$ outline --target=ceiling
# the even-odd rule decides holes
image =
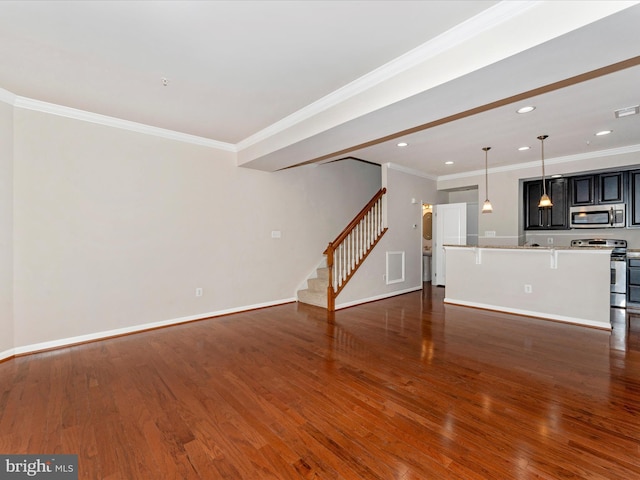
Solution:
[[[62,106],[211,141],[238,154],[238,164],[270,171],[295,165],[353,157],[380,164],[389,162],[435,177],[463,174],[484,167],[483,146],[491,146],[490,167],[506,167],[539,159],[538,134],[550,135],[544,146],[548,157],[563,157],[640,145],[640,115],[615,119],[616,109],[640,104],[640,2],[352,1],[301,1],[0,1],[0,88],[14,96],[16,106],[28,101]],[[531,114],[519,115],[515,110],[526,103],[537,107]],[[613,129],[610,135],[596,138],[595,131]],[[520,146],[532,146],[530,151],[518,152]],[[410,144],[402,148],[395,146],[400,140]]]

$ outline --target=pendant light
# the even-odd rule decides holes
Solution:
[[[547,195],[546,190],[545,170],[544,163],[544,141],[549,135],[542,135],[537,137],[541,142],[541,147],[542,169],[542,178],[543,194],[539,201],[538,208],[547,208],[553,206],[552,202],[549,196]]]
[[[482,149],[485,153],[485,200],[482,209],[482,213],[492,213],[493,209],[491,203],[488,198],[488,152],[492,147],[483,147]]]

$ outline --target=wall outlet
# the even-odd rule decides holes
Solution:
[[[530,294],[528,293],[532,293],[532,285],[528,284],[525,284],[524,287],[524,292]]]
[[[196,288],[195,291],[195,296],[198,297],[202,297],[203,295],[203,289],[201,288]]]
[[[547,240],[547,244],[551,245],[555,242],[554,241],[553,237],[548,237]]]
[[[282,234],[281,231],[277,230],[275,230],[271,232],[271,238],[281,238]]]

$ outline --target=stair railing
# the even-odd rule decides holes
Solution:
[[[384,196],[387,188],[382,188],[356,216],[342,232],[328,246],[324,253],[327,257],[327,265],[329,272],[329,282],[327,290],[327,307],[330,312],[335,311],[335,299],[387,230],[384,223]]]

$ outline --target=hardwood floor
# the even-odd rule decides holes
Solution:
[[[78,453],[80,479],[408,479],[640,479],[640,318],[616,319],[613,333],[582,327],[442,304],[443,288],[421,291],[335,312],[333,316],[316,307],[288,304],[14,359],[0,364],[0,453]]]

